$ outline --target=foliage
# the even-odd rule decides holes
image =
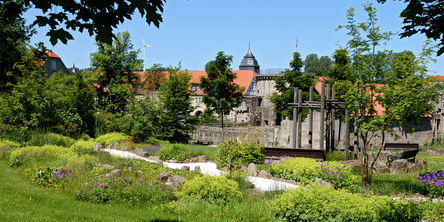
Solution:
[[[403,28],[404,32],[400,33],[401,38],[408,37],[418,33],[425,34],[427,38],[432,39],[436,41],[442,41],[438,44],[441,46],[437,53],[439,57],[444,51],[444,36],[442,32],[444,28],[444,16],[442,10],[444,6],[444,2],[440,1],[432,0],[417,0],[415,1],[404,1],[408,3],[406,7],[399,16],[403,18]],[[378,0],[378,2],[386,3],[386,0]]]
[[[303,184],[308,184],[312,182],[317,178],[320,178],[330,183],[332,179],[335,178],[335,181],[333,181],[336,187],[341,188],[345,188],[351,190],[355,190],[360,184],[359,176],[353,174],[353,171],[351,167],[346,167],[341,163],[332,161],[320,162],[313,159],[305,158],[290,158],[292,159],[283,160],[282,164],[272,164],[270,171],[275,177],[293,180],[299,182]],[[334,175],[338,174],[338,176],[334,177],[332,172],[335,172]],[[339,177],[343,177],[340,180]]]
[[[108,112],[102,111],[100,111],[94,114],[95,124],[94,134],[96,138],[107,133],[115,132],[128,131],[124,128],[130,126],[128,122],[126,122],[124,118],[122,118],[120,114],[115,114]]]
[[[67,168],[52,168],[48,167],[44,169],[40,168],[32,171],[30,176],[32,177],[32,181],[37,184],[40,185],[48,187],[58,187],[62,188],[68,184],[74,176],[74,174],[71,169]]]
[[[72,144],[70,148],[72,150],[79,155],[88,154],[90,154],[94,152],[94,144],[97,143],[93,141],[89,141],[79,140]]]
[[[196,152],[190,148],[190,147],[184,144],[174,144],[161,148],[158,152],[157,150],[157,155],[163,160],[168,160],[173,159],[177,160],[181,162],[187,159],[201,155],[201,153],[200,152]]]
[[[421,219],[425,221],[433,222],[437,222],[444,221],[444,203],[440,202],[436,203],[433,203],[429,201],[427,202],[422,202],[419,206],[421,209],[423,215],[422,215]]]
[[[75,153],[66,148],[58,146],[50,145],[40,146],[42,147],[32,146],[28,146],[14,150],[10,155],[9,164],[12,167],[18,167],[25,164],[30,164],[34,162],[44,162],[48,164],[51,161],[57,161],[61,164],[67,164],[69,161],[77,159],[78,157]]]
[[[116,38],[112,44],[97,42],[98,50],[97,52],[91,54],[91,66],[98,71],[96,74],[98,79],[96,91],[97,91],[97,102],[100,109],[114,113],[120,113],[124,112],[128,103],[134,96],[138,89],[139,78],[133,71],[140,69],[142,65],[142,60],[136,58],[140,50],[133,51],[133,45],[130,40],[130,36],[129,32],[117,33]]]
[[[123,122],[123,127],[122,131],[133,137],[135,142],[143,142],[147,141],[151,138],[156,135],[160,126],[160,119],[159,121],[160,111],[157,105],[154,101],[149,98],[144,98],[146,99],[134,100],[129,104],[127,112],[128,115],[122,118]]]
[[[183,177],[188,180],[192,179],[196,176],[201,174],[195,171],[185,171],[178,169],[172,169],[159,164],[148,162],[142,161],[144,162],[137,162],[133,165],[131,166],[133,170],[129,173],[134,172],[135,172],[139,171],[144,173],[135,175],[132,176],[136,177],[140,177],[146,181],[150,181],[154,182],[157,180],[157,176],[162,173],[167,172],[173,172],[173,174],[179,176]]]
[[[141,86],[145,89],[151,91],[155,91],[159,89],[160,85],[166,81],[167,79],[167,71],[170,69],[161,66],[163,65],[155,63],[151,68],[144,72],[144,76],[145,80],[141,82]]]
[[[129,140],[131,140],[131,137],[122,133],[115,132],[111,132],[103,135],[96,138],[96,142],[100,142],[103,145],[107,145],[112,144],[115,142],[119,142]]]
[[[191,104],[190,83],[191,75],[186,72],[180,72],[178,68],[170,68],[168,71],[169,75],[167,80],[161,84],[158,93],[160,104],[160,110],[161,110],[159,118],[160,124],[156,127],[158,128],[157,137],[161,139],[173,142],[187,143],[191,138],[190,134],[193,132],[199,120],[193,115],[190,114],[194,109]]]
[[[32,134],[31,139],[26,143],[30,146],[37,146],[52,145],[64,147],[69,147],[75,143],[75,140],[69,137],[64,136],[59,134],[51,133],[43,134],[36,133]]]
[[[233,200],[237,200],[241,198],[242,194],[239,190],[238,185],[235,181],[221,177],[214,177],[206,175],[201,177],[197,177],[192,180],[188,181],[184,184],[180,188],[176,195],[179,198],[183,198],[186,196],[192,197],[198,199],[209,201],[211,202],[226,203]]]
[[[414,221],[420,219],[421,213],[416,204],[405,201],[394,201],[387,197],[369,197],[359,194],[351,194],[343,190],[337,191],[330,187],[318,185],[314,186],[302,187],[287,191],[273,203],[273,208],[276,217],[283,221]]]
[[[344,151],[331,151],[326,153],[326,160],[329,161],[343,161],[345,160],[345,156]],[[353,160],[354,158],[354,152],[349,152],[349,160]]]
[[[23,2],[26,7],[34,7],[38,13],[32,24],[42,27],[50,27],[46,34],[50,37],[50,41],[54,46],[59,40],[65,44],[74,37],[66,30],[81,31],[87,30],[90,36],[95,35],[97,40],[102,42],[111,43],[112,38],[115,37],[112,30],[124,22],[127,19],[131,19],[137,11],[144,18],[148,24],[154,24],[157,28],[162,20],[161,14],[163,10],[165,0],[158,0],[142,1],[140,0],[122,3],[117,6],[115,4],[105,1],[84,2],[68,1],[55,2],[51,1],[25,0]],[[17,18],[21,19],[22,14],[16,14]],[[59,8],[56,13],[51,9]]]
[[[303,63],[304,67],[304,72],[313,74],[316,76],[324,76],[328,73],[333,62],[331,61],[330,57],[326,56],[323,56],[319,58],[317,54],[311,54],[307,55]]]
[[[281,120],[287,117],[291,119],[293,118],[293,107],[287,104],[294,102],[294,90],[296,86],[299,89],[303,90],[303,100],[306,101],[309,99],[309,88],[315,83],[313,74],[306,73],[302,73],[301,69],[303,65],[303,61],[301,60],[299,52],[294,52],[292,61],[290,61],[290,68],[286,69],[283,77],[278,76],[275,80],[276,84],[275,89],[276,87],[277,92],[273,93],[270,99],[274,104],[274,110]],[[306,116],[306,112],[304,109],[304,116]]]
[[[225,55],[223,51],[219,51],[215,59],[207,63],[205,69],[207,77],[202,76],[200,85],[204,94],[202,98],[202,101],[211,112],[216,112],[221,119],[221,127],[224,128],[224,116],[229,114],[232,109],[240,105],[243,98],[242,94],[243,88],[233,82],[237,75],[231,71],[230,67],[232,60],[232,56]]]
[[[419,175],[418,180],[421,183],[426,183],[427,188],[430,196],[435,198],[444,197],[444,171],[440,170],[435,173],[431,172],[427,172]]]
[[[241,142],[238,140],[227,140],[226,140],[218,146],[219,152],[219,157],[217,163],[219,167],[228,167],[230,171],[234,168],[238,168],[242,165],[247,165],[251,163],[259,164],[264,162],[265,157],[262,152],[262,148],[257,145],[253,143],[247,142]]]
[[[17,143],[9,140],[0,140],[0,159],[8,159],[11,152],[20,147],[20,144]]]
[[[174,189],[163,184],[153,184],[140,178],[139,179],[130,177],[122,176],[124,177],[113,177],[97,178],[89,183],[77,192],[75,196],[77,200],[90,201],[96,203],[102,203],[119,201],[128,203],[132,205],[155,204],[164,203],[173,199],[174,197]]]

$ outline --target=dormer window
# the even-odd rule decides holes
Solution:
[[[200,85],[196,83],[192,83],[192,87],[191,90],[192,92],[201,91],[201,89]]]

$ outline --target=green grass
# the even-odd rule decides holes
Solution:
[[[0,163],[0,221],[180,221],[194,221],[191,219],[154,207],[147,206],[143,207],[136,207],[125,205],[97,204],[86,202],[76,201],[72,193],[58,191],[54,189],[46,188],[33,184],[23,176],[18,170],[8,167],[6,162],[2,160]]]
[[[444,170],[444,156],[434,155],[417,155],[416,159],[417,158],[421,158],[426,160],[427,162],[427,171],[434,172],[438,171],[439,170]]]

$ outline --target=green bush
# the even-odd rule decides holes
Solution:
[[[18,148],[21,145],[17,143],[9,140],[0,140],[0,159],[8,159],[11,152]]]
[[[95,142],[94,141],[90,141],[78,140],[70,147],[71,150],[80,155],[86,154],[90,154],[94,152],[94,146]]]
[[[225,203],[232,200],[240,199],[242,197],[242,193],[239,190],[238,184],[234,181],[223,177],[213,177],[206,175],[201,177],[197,177],[192,180],[188,181],[181,187],[177,193],[177,197],[180,198],[187,196],[199,199],[215,202]]]
[[[173,199],[174,199],[174,190],[171,188],[163,184],[154,184],[147,182],[140,178],[139,179],[130,177],[107,177],[103,178],[99,178],[89,183],[76,193],[75,197],[79,200],[89,201],[97,203],[102,203],[115,201],[127,203],[134,205],[141,205],[147,203],[155,204],[164,203]]]
[[[52,133],[42,134],[38,134],[38,133],[32,135],[30,141],[27,142],[28,146],[37,146],[52,145],[66,147],[70,147],[73,143],[74,145],[75,140],[69,137],[64,136],[59,134]]]
[[[71,169],[67,168],[55,168],[47,167],[43,169],[42,168],[34,169],[27,169],[24,173],[31,177],[33,182],[40,185],[50,187],[58,187],[62,188],[68,184],[74,176],[74,172]]]
[[[96,142],[100,142],[103,145],[107,145],[112,144],[115,142],[119,142],[129,140],[131,140],[131,137],[122,133],[114,132],[110,133],[108,133],[97,138],[96,137]]]
[[[200,154],[200,152],[196,152],[193,150],[188,146],[184,144],[173,144],[165,147],[157,151],[157,155],[163,160],[168,160],[173,159],[177,160],[181,162],[187,159],[201,155]]]
[[[272,164],[270,170],[273,175],[279,178],[294,180],[303,184],[307,184],[313,182],[316,178],[320,178],[325,181],[333,183],[337,188],[345,188],[353,190],[360,187],[361,180],[358,175],[353,174],[353,168],[344,166],[342,163],[331,161],[320,162],[313,159],[305,158],[292,158],[285,160],[280,164]]]
[[[326,160],[329,161],[344,161],[345,159],[345,155],[344,151],[331,151],[326,153]],[[354,152],[349,152],[349,160],[354,160]]]
[[[219,167],[224,167],[228,166],[229,169],[241,167],[239,166],[243,165],[247,165],[250,163],[260,164],[265,162],[264,161],[265,156],[262,152],[262,148],[252,143],[245,142],[241,143],[240,141],[236,140],[227,140],[219,145],[219,157],[217,163]]]
[[[35,146],[29,146],[17,149],[12,152],[10,156],[9,163],[10,167],[16,167],[20,166],[24,164],[29,164],[34,162],[53,161],[58,161],[62,164],[66,164],[69,162],[78,158],[78,156],[72,151],[63,147],[51,145],[46,145],[41,147]]]
[[[355,194],[349,193],[343,190],[338,191],[330,187],[317,185],[302,187],[287,191],[280,196],[273,204],[273,211],[275,216],[282,221],[375,221],[415,221],[419,220],[421,213],[416,204],[406,201],[392,200],[387,197],[370,197],[359,194]]]

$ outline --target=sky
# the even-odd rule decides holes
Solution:
[[[139,58],[143,60],[143,46],[142,39],[152,47],[146,47],[146,58],[147,68],[158,62],[165,66],[177,66],[181,64],[182,69],[191,70],[204,70],[205,64],[215,58],[217,52],[222,51],[233,56],[232,69],[236,71],[250,44],[251,50],[258,61],[261,69],[288,68],[293,52],[298,51],[304,59],[308,54],[315,53],[319,56],[332,56],[334,50],[345,46],[349,38],[345,29],[336,31],[338,25],[346,25],[346,10],[352,7],[356,9],[357,21],[365,21],[366,15],[362,6],[366,1],[348,0],[280,0],[276,1],[262,0],[167,0],[162,17],[163,21],[158,28],[153,25],[148,25],[139,13],[117,27],[114,32],[129,31],[135,50],[140,49]],[[52,50],[61,57],[67,67],[74,65],[79,68],[90,68],[90,54],[98,50],[94,38],[85,33],[73,32],[74,40],[68,41],[66,45],[62,43],[52,46],[46,33],[49,28],[39,27],[37,34],[32,37],[31,43],[43,42],[48,49]],[[405,7],[404,1],[388,1],[384,4],[380,4],[375,1],[370,1],[377,9],[378,23],[383,31],[390,31],[399,33],[402,29],[402,19],[398,16]],[[384,46],[380,46],[379,50],[388,49],[397,52],[405,50],[409,50],[418,55],[426,38],[421,35],[400,39],[397,34]],[[438,57],[434,56],[437,62],[428,64],[429,70],[429,75],[444,75],[444,55]],[[35,20],[36,10],[31,10],[24,15],[28,22]],[[296,39],[299,46],[296,49]]]

